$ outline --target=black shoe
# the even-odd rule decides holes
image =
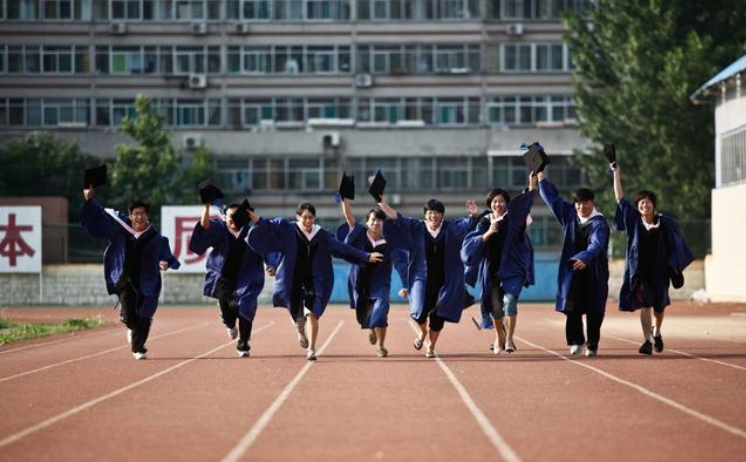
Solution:
[[[651,355],[652,355],[653,350],[653,346],[651,342],[647,340],[640,346],[639,351],[640,354]]]
[[[654,346],[654,348],[655,352],[660,353],[664,350],[664,345],[661,334],[657,336],[653,336]]]

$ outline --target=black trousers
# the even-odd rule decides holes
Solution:
[[[128,281],[118,284],[118,292],[120,307],[120,319],[132,332],[132,340],[131,349],[132,353],[146,353],[145,343],[147,342],[152,324],[152,318],[142,318],[138,316],[139,309],[143,302],[143,298],[140,292],[134,286],[134,284]]]
[[[221,278],[217,283],[215,293],[220,308],[222,321],[227,328],[233,328],[238,321],[239,333],[239,338],[237,348],[240,351],[250,351],[249,343],[253,326],[253,322],[240,316],[238,298],[235,292],[234,285],[228,281]]]
[[[600,339],[600,333],[601,327],[604,317],[604,313],[585,313],[577,308],[565,313],[567,317],[565,326],[567,345],[584,345],[591,350],[597,350]],[[583,313],[586,317],[586,323],[587,341],[584,334],[583,321]]]
[[[290,315],[295,323],[299,319],[304,317],[304,308],[312,308],[315,302],[315,294],[312,280],[297,284],[295,282],[291,292],[290,309]]]

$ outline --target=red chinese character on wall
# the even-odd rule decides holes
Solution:
[[[34,255],[35,251],[26,243],[20,233],[33,231],[33,225],[20,226],[16,225],[16,214],[10,213],[8,216],[8,222],[7,226],[0,226],[0,231],[4,231],[5,235],[0,242],[0,256],[9,258],[10,266],[13,267],[17,265],[17,258],[25,255],[30,257]]]
[[[175,237],[174,250],[173,254],[177,259],[181,259],[182,248],[187,250],[184,259],[184,263],[189,264],[196,263],[207,257],[207,254],[199,255],[194,254],[189,248],[189,244],[194,225],[199,219],[199,217],[174,217],[175,222],[174,231]]]

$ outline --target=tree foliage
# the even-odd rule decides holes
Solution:
[[[93,167],[100,162],[92,155],[82,152],[76,142],[59,140],[50,133],[46,132],[12,139],[0,149],[0,196],[63,196],[69,199],[69,218],[75,221],[79,209],[76,205],[82,200],[83,174],[84,169]]]
[[[613,189],[607,163],[602,154],[602,144],[612,142],[616,145],[625,190],[651,189],[657,193],[660,208],[678,217],[705,218],[710,216],[710,191],[714,184],[714,125],[712,105],[696,106],[688,99],[690,95],[717,72],[743,54],[742,46],[746,37],[746,0],[598,0],[598,6],[585,20],[574,14],[564,17],[569,29],[566,39],[571,49],[574,66],[573,81],[581,133],[596,145],[589,154],[572,156],[588,173],[591,186],[599,192],[599,201],[612,211]]]
[[[186,159],[172,146],[169,132],[163,128],[164,117],[152,107],[151,102],[145,95],[139,95],[135,102],[136,116],[132,118],[125,118],[122,123],[122,131],[134,140],[135,144],[121,144],[116,147],[117,156],[112,169],[112,188],[117,194],[120,200],[119,206],[123,207],[135,200],[143,200],[151,204],[156,216],[160,206],[164,204],[193,203],[198,196],[196,186],[202,178],[209,177],[214,173],[213,156],[207,148],[201,148],[195,151],[191,158]]]

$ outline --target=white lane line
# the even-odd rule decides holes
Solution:
[[[268,424],[307,372],[315,362],[308,361],[287,386],[283,390],[269,407],[264,412],[239,442],[222,460],[222,462],[233,462],[238,461],[255,442],[263,430]],[[320,356],[330,343],[339,331],[344,323],[344,321],[339,321],[336,327],[329,337],[316,354]]]
[[[741,438],[746,439],[746,431],[740,428],[732,426],[720,420],[690,408],[678,402],[654,392],[649,389],[637,384],[623,379],[595,367],[591,366],[583,361],[573,360],[562,354],[536,344],[520,337],[515,337],[519,340],[535,348],[539,349],[556,356],[578,366],[586,368],[620,384],[627,386],[643,394],[660,402],[709,424]]]
[[[173,371],[220,350],[236,342],[232,340],[195,357],[181,362],[164,370],[105,395],[82,404],[62,413],[58,414],[39,423],[0,440],[0,448],[7,446],[35,433],[94,406],[154,380]],[[275,323],[273,321],[255,331],[256,334],[270,327]]]
[[[695,359],[701,360],[707,362],[711,362],[716,364],[733,368],[740,370],[746,371],[746,367],[733,364],[722,361],[701,357],[693,354],[669,348],[666,348],[665,352],[666,351],[674,353]],[[635,345],[639,345],[640,342],[638,342],[623,338],[614,336],[612,335],[604,334],[604,338],[610,338],[627,343]]]
[[[41,367],[36,369],[0,378],[0,383],[50,369],[60,366],[92,358],[130,347],[129,345],[125,345],[112,348],[92,354],[76,358],[71,359]],[[149,341],[151,341],[167,337],[208,325],[208,323],[203,323],[198,325],[185,328],[175,331],[150,338]]]
[[[459,381],[442,359],[436,354],[435,360],[444,372],[475,419],[489,440],[499,453],[503,460],[507,462],[521,462],[521,458],[518,455],[501,435],[494,427],[489,420],[473,400],[464,386]],[[422,332],[410,321],[410,325],[417,335]]]
[[[113,333],[107,329],[107,331],[98,333],[94,333],[90,335],[78,336],[74,334],[69,337],[52,341],[39,343],[11,349],[0,351],[0,354],[12,353],[24,350],[41,347],[47,346],[63,342],[74,340],[79,340],[91,338],[100,336],[105,335],[117,335],[118,332]]]

